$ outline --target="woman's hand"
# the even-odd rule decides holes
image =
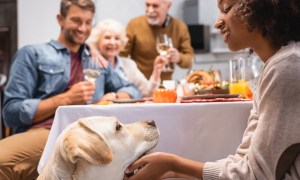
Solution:
[[[159,153],[153,153],[145,156],[139,159],[132,164],[126,169],[125,174],[131,174],[129,173],[137,171],[133,176],[129,177],[125,175],[124,180],[137,180],[141,179],[146,180],[157,180],[162,178],[169,178],[167,172],[171,171],[173,164],[172,166],[175,157],[174,155],[165,153],[157,152]]]
[[[179,156],[172,154],[157,152],[158,153],[153,153],[145,156],[139,159],[130,165],[125,171],[124,180],[154,180],[170,178],[181,178],[196,179],[201,180],[202,176],[204,163],[191,160],[183,158]],[[132,177],[127,177],[133,173],[134,171],[135,173]]]
[[[100,66],[98,67],[107,68],[108,64],[108,63],[105,59],[100,53],[98,49],[97,49],[93,43],[87,43],[90,49],[90,53],[92,57],[93,61],[96,61],[94,62]]]
[[[107,93],[104,95],[102,97],[97,103],[97,104],[100,103],[101,105],[101,102],[107,101],[111,101],[117,99],[118,99],[118,95],[116,93],[112,92],[108,93]]]
[[[162,68],[167,64],[169,63],[169,59],[167,55],[159,55],[159,57],[158,55],[154,61],[154,70],[152,71],[160,71],[161,73]]]
[[[154,81],[160,83],[160,77],[162,70],[164,66],[169,63],[169,59],[165,54],[164,56],[160,55],[159,56],[158,55],[154,61],[154,66],[153,71],[151,76],[152,76]]]

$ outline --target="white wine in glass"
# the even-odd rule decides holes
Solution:
[[[85,69],[83,70],[84,80],[92,82],[95,82],[96,80],[100,75],[100,71],[93,69]]]
[[[173,48],[172,39],[165,34],[159,34],[157,37],[157,42],[156,46],[157,50],[160,55],[167,55],[168,57],[168,52],[169,48]],[[162,71],[165,72],[171,72],[173,71],[170,67],[168,63],[167,65],[163,67]]]
[[[170,67],[170,63],[168,63],[165,67],[164,71],[167,72],[171,72],[174,70]],[[169,48],[173,48],[173,43],[171,38],[169,36],[168,38],[168,42]],[[169,57],[170,59],[170,55],[168,55]]]
[[[82,65],[83,65],[83,76],[85,77],[83,77],[85,81],[89,81],[90,82],[95,83],[96,79],[100,76],[100,70],[101,72],[99,65],[91,59],[87,60],[85,60]],[[92,104],[92,101],[87,101],[89,102],[85,102],[88,104]]]
[[[156,45],[157,51],[158,51],[160,55],[167,55],[167,52],[169,48],[168,44],[162,43],[157,43],[157,47]]]

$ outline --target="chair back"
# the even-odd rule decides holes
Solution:
[[[2,100],[4,85],[5,84],[7,79],[6,76],[7,75],[1,74],[0,75],[0,139],[4,138],[5,134],[5,128],[4,124],[2,120]]]

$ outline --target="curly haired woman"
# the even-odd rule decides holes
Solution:
[[[264,67],[259,77],[253,80],[250,84],[252,90],[254,94],[254,103],[242,141],[236,151],[236,155],[231,155],[224,159],[213,162],[198,162],[190,160],[171,154],[157,152],[143,157],[135,162],[125,170],[126,175],[136,172],[135,175],[125,179],[135,180],[136,179],[161,179],[173,177],[181,177],[195,179],[242,179],[249,180],[256,179],[260,180],[285,179],[300,179],[300,94],[300,22],[300,0],[218,0],[218,6],[220,14],[215,25],[230,50],[235,51],[250,48],[250,52],[255,52],[264,63]],[[138,167],[142,167],[139,170],[135,171]]]

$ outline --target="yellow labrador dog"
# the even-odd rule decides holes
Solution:
[[[81,119],[69,125],[58,138],[53,152],[37,180],[61,180],[59,179],[70,180],[123,180],[125,169],[134,161],[155,147],[158,142],[159,132],[154,121],[143,121],[130,124],[122,124],[119,120],[114,117],[93,116]]]

